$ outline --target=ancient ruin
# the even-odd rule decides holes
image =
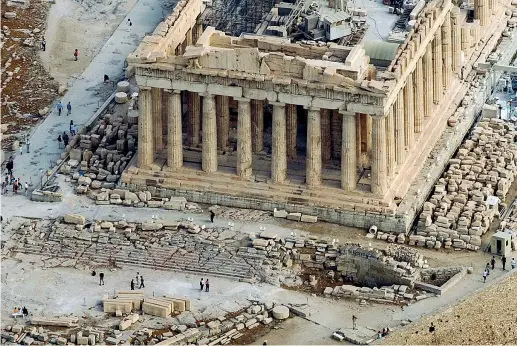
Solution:
[[[397,208],[419,174],[428,156],[447,126],[447,121],[456,109],[454,101],[463,88],[462,82],[480,55],[485,57],[496,45],[506,25],[504,1],[475,1],[474,18],[470,18],[470,10],[461,10],[449,0],[422,3],[411,11],[411,29],[388,62],[369,57],[362,41],[352,46],[334,42],[298,40],[294,38],[251,33],[230,36],[210,26],[202,27],[205,4],[202,0],[184,0],[128,58],[128,75],[135,74],[139,90],[138,119],[138,154],[122,175],[120,184],[136,192],[152,185],[161,197],[180,196],[192,201],[271,211],[275,208],[316,216],[323,220],[360,227],[376,224],[382,229],[404,232],[409,228],[419,207],[418,202],[408,210]],[[432,178],[418,190],[423,194],[432,189]],[[325,6],[330,12],[337,3],[331,2]],[[454,132],[459,139],[464,134]]]

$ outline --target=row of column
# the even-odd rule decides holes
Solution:
[[[355,189],[357,184],[357,124],[360,114],[342,111],[334,112],[317,108],[308,108],[307,124],[306,184],[310,186],[319,186],[322,182],[322,162],[332,155],[331,142],[335,142],[337,138],[331,139],[331,123],[341,119],[341,185],[344,190],[351,191]],[[182,104],[180,91],[153,89],[141,87],[139,97],[140,107],[138,163],[140,167],[150,167],[154,161],[154,153],[163,147],[161,132],[155,130],[164,128],[160,114],[162,105],[155,102],[159,94],[164,93],[166,99],[167,145],[167,164],[169,169],[177,169],[183,165],[182,121]],[[202,170],[209,174],[218,170],[217,149],[227,145],[228,121],[224,120],[229,116],[228,97],[206,94],[202,95],[187,92],[188,131],[187,139],[190,145],[200,143],[199,131],[202,130]],[[237,175],[244,179],[250,177],[252,172],[252,152],[263,150],[263,101],[235,98],[238,103],[237,148]],[[296,131],[297,126],[296,106],[277,102],[269,102],[273,107],[271,177],[272,183],[283,183],[287,176],[287,158],[296,155]],[[395,154],[387,149],[387,137],[386,132],[394,126],[392,115],[386,123],[383,117],[372,117],[372,192],[382,194],[386,191],[386,176],[388,168],[386,157],[391,157]],[[202,108],[202,125],[198,115],[200,108]],[[390,141],[394,141],[396,137],[388,136]]]

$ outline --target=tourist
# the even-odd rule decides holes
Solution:
[[[68,102],[67,107],[67,115],[68,117],[71,113],[72,107],[70,102]]]
[[[214,220],[215,214],[213,210],[210,210],[210,219],[213,224]]]
[[[23,145],[20,145],[19,147],[20,155],[24,154],[23,153]]]
[[[2,194],[6,194],[7,192],[7,183],[8,182],[4,181],[2,183]]]
[[[22,308],[22,312],[24,316],[28,316],[28,310],[25,306]]]
[[[502,263],[502,267],[504,267],[501,269],[505,270],[506,262],[506,257],[503,255],[501,259]]]
[[[46,41],[44,37],[43,38],[41,43],[41,47],[43,51],[46,51]]]
[[[104,285],[104,273],[101,272],[99,275],[100,281],[99,285]]]
[[[199,284],[200,286],[200,290],[202,293],[204,286],[203,279],[202,277]]]
[[[487,276],[488,276],[488,272],[486,268],[485,269],[483,273],[483,281],[485,284],[486,280]]]
[[[209,288],[210,286],[209,281],[210,280],[206,279],[205,284],[205,292],[209,292]]]
[[[8,171],[9,176],[11,173],[12,175],[13,166],[14,168],[14,163],[12,157],[10,157],[9,161],[7,163],[6,167]]]
[[[382,339],[382,335],[383,336],[381,332],[382,331],[378,331],[377,339]]]
[[[74,60],[77,61],[78,59],[79,52],[78,54],[78,49],[75,49],[74,54]]]
[[[30,143],[29,137],[26,137],[26,143],[27,153],[31,152],[29,151]]]
[[[138,287],[139,285],[140,275],[138,271],[136,275],[136,279],[135,283],[136,281],[136,286]]]
[[[15,307],[13,311],[14,315],[15,314],[19,312],[19,308],[17,307]]]
[[[132,279],[130,285],[130,289],[133,290],[135,289],[135,286],[134,279]]]
[[[267,344],[267,340],[264,340],[263,344],[261,345],[266,346]]]
[[[512,270],[516,268],[516,263],[515,258],[512,258],[511,262],[511,266]]]
[[[131,31],[132,23],[130,19],[128,17],[128,22],[127,20],[128,25],[127,32],[130,32]]]
[[[354,331],[356,328],[357,317],[354,315],[352,317],[353,327]]]
[[[108,75],[104,74],[104,84],[107,84],[109,82],[109,78]]]
[[[67,134],[66,133],[65,131],[63,134],[63,142],[66,150],[66,146],[67,146],[69,142],[69,138]]]
[[[73,132],[72,134],[74,137],[77,133],[77,128],[75,124],[74,125],[73,123],[71,132]]]
[[[69,130],[72,136],[74,135],[72,131],[73,131],[73,124],[74,126],[73,120],[70,120]]]
[[[139,289],[145,288],[144,281],[144,279],[142,275],[140,275],[140,284]]]
[[[58,143],[58,146],[61,150],[62,146],[62,138],[60,134],[57,139]]]
[[[431,324],[429,328],[429,333],[434,333],[435,331],[435,327],[433,322],[431,322]]]
[[[61,114],[61,112],[63,107],[61,101],[59,101],[57,105],[58,115],[59,117]]]
[[[13,193],[16,194],[17,194],[18,186],[18,182],[16,179],[13,183]]]
[[[461,69],[461,80],[464,80],[465,76],[464,77],[465,69],[466,69],[465,66],[462,66]]]
[[[495,256],[493,256],[490,262],[491,263],[491,267],[493,271],[495,269],[495,265],[496,261]]]
[[[485,267],[486,272],[487,270],[487,275],[491,274],[490,273],[490,265],[488,262]]]
[[[28,190],[29,186],[27,182],[25,182],[24,186],[25,192],[26,197],[28,194]]]

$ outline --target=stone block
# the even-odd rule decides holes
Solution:
[[[163,204],[163,208],[170,210],[184,210],[187,202],[185,198],[183,197],[171,197],[168,201]]]
[[[78,225],[84,225],[86,222],[85,217],[81,215],[77,214],[66,214],[64,217],[64,222],[66,223]]]
[[[84,336],[78,336],[76,339],[76,343],[79,345],[88,345],[88,337]]]
[[[277,210],[275,207],[274,212],[274,217],[279,218],[285,218],[289,215],[288,214],[285,210]]]
[[[109,337],[105,340],[106,344],[113,345],[117,345],[119,342],[119,340],[115,338],[111,337]]]
[[[163,228],[163,224],[159,223],[143,223],[141,227],[143,231],[154,231],[159,230]]]
[[[287,215],[287,219],[290,220],[296,221],[300,221],[302,214],[300,213],[290,213]]]
[[[273,231],[269,230],[266,230],[262,232],[261,231],[260,238],[269,239],[276,239],[277,237],[277,233]]]
[[[288,307],[283,305],[280,305],[273,308],[272,312],[275,319],[280,320],[287,319],[289,316],[290,312]]]
[[[123,331],[124,330],[128,329],[132,324],[132,321],[128,319],[121,321],[119,325],[119,330]]]
[[[317,221],[317,216],[315,216],[303,214],[301,217],[300,221],[303,222],[312,223],[316,223]]]

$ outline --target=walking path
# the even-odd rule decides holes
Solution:
[[[111,79],[116,81],[123,77],[123,71],[125,60],[128,54],[134,51],[146,33],[152,32],[157,25],[162,19],[163,13],[160,0],[139,0],[127,15],[87,68],[62,99],[63,108],[62,115],[59,117],[55,105],[45,120],[35,129],[30,138],[30,153],[26,152],[25,144],[23,143],[24,154],[17,153],[14,162],[14,173],[16,177],[20,177],[22,182],[29,181],[36,185],[44,171],[49,168],[51,162],[56,162],[63,150],[58,147],[57,136],[65,131],[69,131],[70,119],[80,128],[95,112],[105,100],[106,91],[110,94],[114,90],[110,83],[109,90],[105,90],[108,86],[103,85],[103,77],[106,73]],[[72,114],[66,117],[66,105],[69,101],[72,106]],[[127,18],[131,18],[132,23],[131,32],[127,31]]]

